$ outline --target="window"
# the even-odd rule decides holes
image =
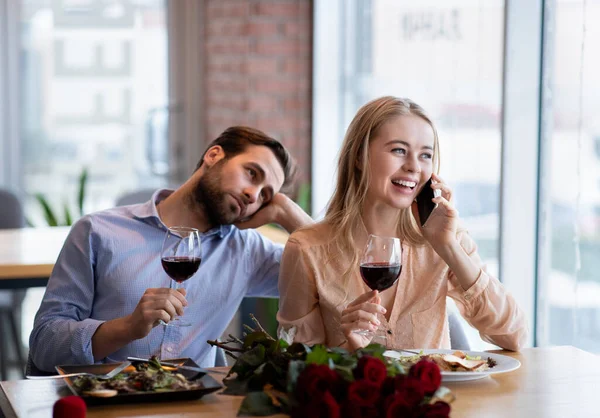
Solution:
[[[546,176],[541,180],[547,182],[548,235],[546,257],[542,259],[546,273],[540,277],[539,298],[539,344],[571,345],[600,354],[600,157],[598,150],[600,127],[596,113],[600,103],[600,59],[597,52],[600,48],[600,29],[593,23],[600,19],[600,1],[577,1],[559,0],[555,2],[553,33],[547,41],[551,43],[553,54],[545,70],[549,76],[552,95],[551,105],[543,110],[550,116],[551,126],[547,140]]]
[[[78,177],[85,166],[89,171],[85,210],[92,211],[112,206],[119,195],[133,189],[164,185],[166,137],[165,107],[168,101],[166,8],[163,0],[115,1],[25,0],[20,3],[20,43],[21,53],[20,88],[21,118],[20,141],[21,157],[19,166],[23,187],[27,195],[26,212],[30,217],[39,208],[32,196],[37,193],[43,193],[62,216],[64,204],[74,207]],[[34,224],[39,225],[44,223],[34,215]]]

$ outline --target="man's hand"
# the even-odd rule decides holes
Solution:
[[[287,196],[281,193],[277,193],[269,203],[258,211],[251,217],[235,225],[240,229],[255,228],[271,223],[275,223],[281,225],[289,234],[298,228],[312,223],[314,221],[300,207]]]
[[[146,290],[132,314],[127,317],[130,327],[131,336],[135,339],[143,338],[148,335],[153,328],[158,325],[160,320],[169,323],[176,315],[183,315],[183,308],[188,305],[185,296],[186,290],[182,288],[177,289],[161,288],[151,288]]]
[[[185,297],[186,289],[152,288],[146,290],[132,314],[102,323],[92,337],[92,352],[96,361],[103,359],[120,349],[134,340],[146,337],[154,327],[159,324],[159,319],[168,322],[177,315],[182,315],[184,306],[188,306]]]

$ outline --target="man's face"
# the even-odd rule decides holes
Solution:
[[[210,223],[215,225],[236,223],[255,214],[259,209],[269,203],[273,196],[281,189],[284,179],[283,168],[271,150],[264,146],[254,146],[247,146],[246,151],[229,159],[222,158],[208,166],[203,174],[198,180],[194,192],[194,197],[196,201],[205,207],[207,217]]]

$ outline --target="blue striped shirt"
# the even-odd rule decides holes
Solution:
[[[157,213],[156,204],[173,192],[159,189],[147,203],[115,208],[85,216],[73,226],[57,260],[50,279],[30,337],[30,348],[34,364],[42,370],[53,371],[56,364],[94,364],[91,340],[96,330],[103,322],[131,314],[147,288],[172,287],[172,281],[163,270],[160,259],[160,253],[166,230]],[[147,357],[157,354],[161,359],[187,357],[204,367],[214,366],[216,351],[205,341],[220,338],[245,296],[277,296],[277,280],[283,247],[270,241],[254,230],[240,230],[234,226],[222,225],[201,234],[202,246],[202,263],[196,274],[181,285],[186,289],[188,305],[185,309],[184,318],[192,323],[192,327],[172,327],[156,326],[147,337],[132,342],[100,362],[123,360],[128,356]]]

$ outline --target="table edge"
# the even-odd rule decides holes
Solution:
[[[14,409],[11,405],[8,399],[8,396],[3,386],[3,382],[0,382],[0,412],[2,417],[9,418],[18,418]]]

